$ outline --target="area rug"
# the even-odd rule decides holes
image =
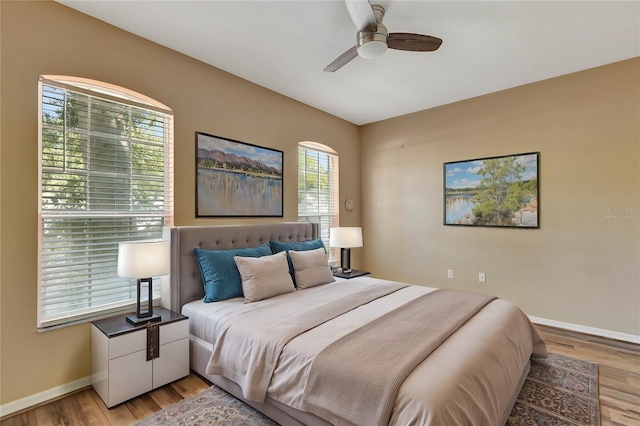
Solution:
[[[556,354],[550,354],[548,358],[532,360],[531,370],[525,382],[510,416],[506,426],[552,426],[561,425],[600,426],[600,412],[599,408],[597,364],[584,361]]]
[[[533,360],[530,372],[514,406],[506,426],[600,426],[598,394],[597,364],[551,353],[547,359]],[[135,426],[175,425],[248,426],[278,426],[278,424],[214,385],[202,393],[166,408],[135,424]]]

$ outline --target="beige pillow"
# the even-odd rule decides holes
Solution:
[[[315,250],[299,251],[289,250],[289,254],[293,265],[297,287],[303,289],[335,281],[335,279],[329,267],[326,253],[324,248],[313,249]]]
[[[259,257],[260,258],[234,256],[234,260],[236,264],[242,280],[242,286],[245,304],[269,298],[278,295],[294,291],[295,289],[288,267],[286,252],[281,252],[277,254]]]

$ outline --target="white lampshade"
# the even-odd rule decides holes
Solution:
[[[169,241],[142,241],[138,242],[125,242],[119,243],[118,263],[117,272],[120,277],[131,278],[149,278],[169,274],[170,270],[170,246]]]
[[[361,227],[338,227],[334,228],[330,228],[330,238],[329,243],[330,247],[349,248],[362,247],[363,245],[362,231]]]

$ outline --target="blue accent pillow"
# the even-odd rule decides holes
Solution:
[[[269,244],[266,243],[259,246],[249,248],[226,250],[207,250],[196,248],[193,251],[199,265],[204,286],[205,295],[204,302],[207,303],[243,296],[241,277],[234,260],[234,256],[249,257],[259,257],[273,254]]]
[[[294,283],[297,287],[295,280],[295,274],[293,264],[291,258],[289,254],[289,250],[300,251],[305,251],[312,250],[320,248],[326,249],[324,243],[321,238],[315,240],[311,240],[300,242],[287,242],[269,241],[269,244],[274,255],[275,254],[282,251],[287,251],[287,259],[289,267],[289,271],[292,277]]]

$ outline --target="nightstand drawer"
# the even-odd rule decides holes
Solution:
[[[162,345],[181,339],[187,338],[189,335],[189,322],[185,320],[162,325],[160,328],[159,344]]]
[[[154,359],[153,372],[153,387],[155,388],[166,384],[183,377],[189,375],[189,338],[185,338],[169,343],[160,345],[160,357]]]
[[[108,407],[111,407],[148,391],[152,388],[152,372],[153,362],[146,362],[146,351],[143,350],[124,356],[109,361]]]
[[[139,351],[144,351],[146,348],[146,328],[142,328],[142,329],[109,339],[109,360]]]

